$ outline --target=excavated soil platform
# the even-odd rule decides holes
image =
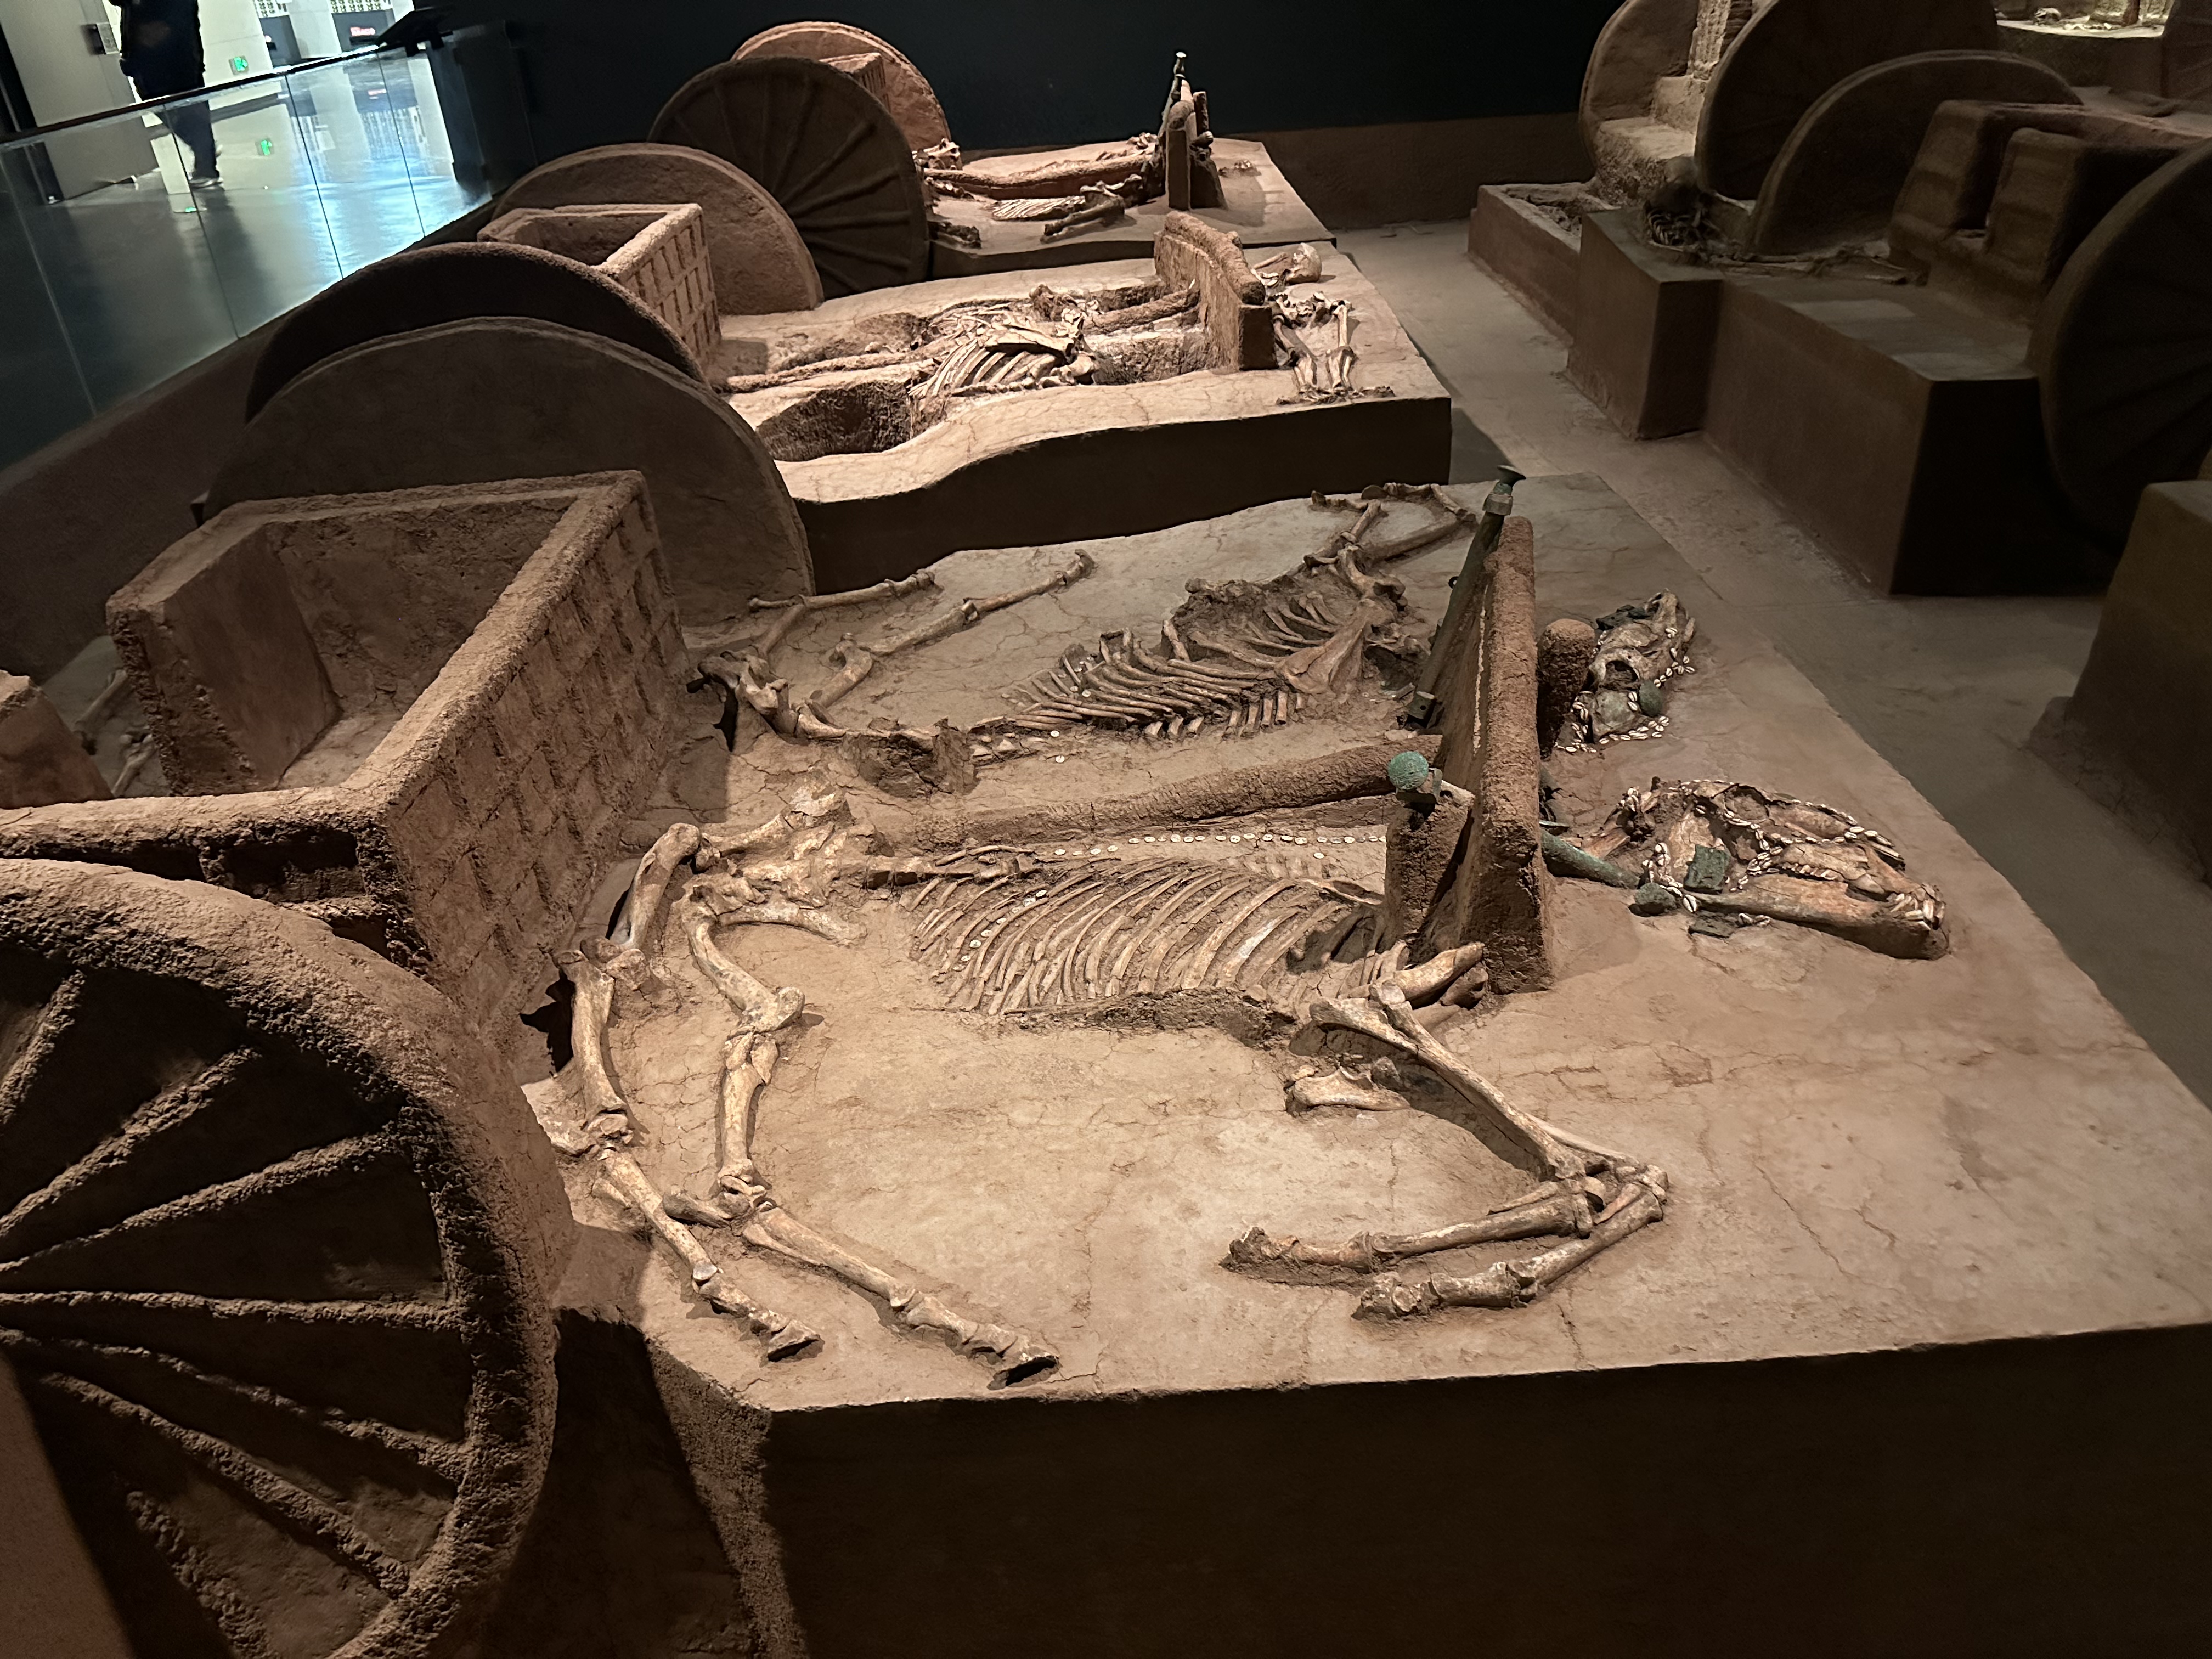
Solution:
[[[1085,226],[1047,242],[1041,235],[1041,222],[997,219],[989,200],[943,196],[932,205],[935,217],[975,234],[979,242],[971,246],[959,234],[934,240],[931,251],[932,276],[947,278],[1150,257],[1150,249],[1169,210],[1164,197],[1139,205],[1117,220]],[[1237,234],[1245,247],[1256,251],[1309,243],[1321,248],[1334,245],[1334,238],[1290,184],[1262,143],[1216,137],[1212,149],[1221,173],[1223,206],[1193,210],[1202,220]],[[1102,151],[1095,145],[981,158],[970,164],[979,173],[1033,168],[1062,160],[1080,161]]]
[[[809,1009],[763,1100],[755,1154],[784,1201],[825,1232],[1059,1351],[1059,1370],[1012,1387],[832,1280],[702,1230],[731,1280],[825,1335],[818,1352],[774,1364],[575,1176],[584,1237],[563,1295],[572,1310],[639,1326],[724,1536],[750,1538],[756,1586],[815,1656],[970,1653],[1013,1637],[1058,1655],[1206,1654],[1553,1651],[1569,1629],[1635,1637],[1642,1652],[1705,1654],[1789,1632],[1796,1652],[2077,1653],[2181,1638],[2208,1610],[2193,1558],[2211,1471],[2196,1418],[2212,1362],[2211,1122],[1996,873],[1627,507],[1587,475],[1528,480],[1516,504],[1537,526],[1540,615],[1592,615],[1672,590],[1700,625],[1664,734],[1552,761],[1576,827],[1652,778],[1729,778],[1834,805],[1887,833],[1948,901],[1954,950],[1936,962],[1903,962],[1782,924],[1705,938],[1585,882],[1554,884],[1559,981],[1438,1026],[1449,1046],[1529,1110],[1671,1173],[1669,1210],[1526,1309],[1358,1322],[1347,1290],[1260,1282],[1219,1266],[1228,1242],[1255,1223],[1317,1238],[1465,1219],[1519,1188],[1518,1176],[1460,1127],[1421,1112],[1285,1111],[1285,1056],[1213,1028],[981,1021],[951,1013],[900,950],[895,906],[841,899],[872,939],[850,951],[781,927],[732,929],[729,952],[769,983],[803,988]],[[1289,501],[1156,534],[1085,544],[1097,574],[884,665],[835,712],[845,725],[1005,713],[990,694],[1109,626],[1153,630],[1190,577],[1273,576],[1346,520]],[[661,1187],[703,1192],[716,1161],[712,1114],[727,1008],[686,987],[681,932],[670,929],[671,994],[617,1022],[614,1053],[637,1102],[641,1159]],[[984,773],[969,808],[1106,796],[1378,736],[1382,700],[1245,738],[1082,738]],[[757,822],[828,753],[740,727],[734,757],[714,727],[720,702],[695,694],[688,743],[632,850],[678,817]],[[816,618],[778,660],[799,686],[819,684],[828,646],[1058,566],[1067,548],[963,554],[939,567],[940,592]],[[1373,878],[1379,813],[1268,814],[1261,853]],[[1395,569],[1432,617],[1464,544],[1455,540]],[[1454,1271],[1512,1250],[1492,1245],[1429,1264]],[[915,805],[867,802],[895,837]],[[559,1079],[532,1088],[543,1112],[567,1109]]]
[[[1157,530],[1318,489],[1354,490],[1379,477],[1441,481],[1449,467],[1449,400],[1383,299],[1346,258],[1324,248],[1322,282],[1291,289],[1351,301],[1357,317],[1352,398],[1328,403],[1299,402],[1289,369],[1182,373],[1170,378],[1055,386],[975,399],[916,433],[903,396],[880,369],[836,373],[730,397],[730,404],[776,449],[802,404],[823,410],[812,441],[779,466],[805,525],[820,592],[907,574],[957,550],[1053,543]],[[933,317],[962,303],[1021,297],[1043,282],[1063,290],[1133,289],[1156,280],[1151,259],[1111,261],[1057,272],[1015,271],[888,289],[830,301],[812,311],[724,319],[722,362],[746,375],[880,348],[897,332],[867,320],[898,313]]]

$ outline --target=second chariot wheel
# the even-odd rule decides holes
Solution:
[[[0,1353],[13,1368],[70,1510],[141,1659],[422,1659],[454,1651],[498,1589],[544,1478],[554,1405],[550,1286],[567,1218],[550,1154],[511,1083],[447,1003],[425,985],[302,917],[218,890],[90,865],[0,860]]]
[[[726,160],[757,180],[784,208],[814,258],[826,297],[923,281],[928,272],[928,217],[922,185],[906,139],[887,107],[847,75],[805,58],[763,56],[715,65],[687,82],[659,112],[648,135],[652,143],[686,145]]]
[[[2116,545],[2124,540],[2144,487],[2198,477],[2212,452],[2212,143],[2180,154],[2125,195],[2074,252],[2038,313],[2030,356],[2039,374],[2046,440],[2058,479],[2076,508],[2100,538]]]
[[[914,150],[928,150],[951,139],[949,125],[930,82],[904,55],[876,35],[842,23],[805,21],[773,27],[745,40],[733,55],[732,62],[763,56],[797,57],[820,62],[875,55],[884,100]]]
[[[1743,27],[1713,71],[1699,118],[1696,145],[1698,182],[1706,190],[1731,198],[1751,198],[1759,195],[1769,168],[1801,118],[1817,100],[1846,76],[1889,58],[1939,51],[1997,52],[2002,41],[1989,0],[1775,0]]]

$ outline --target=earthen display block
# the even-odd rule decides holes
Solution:
[[[1482,264],[1553,333],[1564,339],[1573,337],[1578,302],[1581,229],[1571,222],[1571,215],[1504,187],[1485,185],[1479,191],[1476,208],[1468,218],[1468,255]],[[1562,188],[1549,188],[1545,193],[1560,196]],[[1547,187],[1521,187],[1523,191]]]
[[[63,802],[106,799],[109,789],[89,754],[35,684],[26,677],[0,673],[0,807],[30,807]]]
[[[1695,430],[1703,424],[1723,283],[1719,272],[1674,261],[1638,234],[1635,211],[1618,209],[1584,217],[1567,374],[1571,381],[1627,435],[1642,440]]]
[[[932,277],[950,278],[1147,257],[1170,210],[1165,197],[1135,205],[1120,218],[1086,224],[1047,241],[1040,220],[1004,220],[994,216],[995,201],[946,195],[933,204],[933,216],[956,230],[939,233],[929,251]],[[1212,148],[1224,198],[1222,206],[1192,209],[1200,219],[1237,237],[1247,250],[1271,249],[1305,243],[1332,246],[1335,238],[1292,187],[1262,143],[1215,137]],[[1085,157],[1097,152],[1096,145],[1062,150],[977,158],[967,165],[979,172],[1047,166],[1061,156]]]
[[[2161,29],[2140,26],[2090,30],[2030,19],[2005,17],[1998,20],[2004,49],[2048,65],[2075,86],[2103,86],[2115,92],[2165,93],[2167,76]]]
[[[640,476],[612,474],[237,504],[173,546],[113,601],[111,617],[174,787],[210,792],[0,812],[0,856],[63,858],[124,865],[174,879],[204,880],[304,909],[443,988],[502,1046],[559,975],[552,961],[625,822],[651,791],[678,695],[682,645]]]
[[[588,265],[635,296],[663,320],[702,364],[706,362],[719,343],[719,307],[710,263],[704,212],[697,204],[581,205],[516,210],[496,218],[479,234],[482,240],[531,246]]]
[[[2106,598],[2095,641],[2065,719],[2106,762],[2118,761],[2157,796],[2165,818],[2193,842],[2197,858],[2212,868],[2212,712],[2204,691],[2212,680],[2212,644],[2208,644],[2204,623],[2212,615],[2212,481],[2155,484],[2145,491],[2127,544]]]
[[[1190,336],[1188,361],[1173,338],[1154,364],[1133,358],[1118,378],[957,396],[933,407],[917,395],[914,366],[897,359],[917,334],[954,311],[1024,301],[1039,285],[1032,272],[932,282],[836,298],[811,311],[726,320],[727,359],[766,377],[727,400],[769,446],[805,528],[817,592],[829,592],[908,574],[951,551],[1142,532],[1312,490],[1355,490],[1377,480],[1440,481],[1449,471],[1449,398],[1379,293],[1344,255],[1324,250],[1319,284],[1290,289],[1347,303],[1355,322],[1351,395],[1303,401],[1291,368],[1201,368],[1230,333],[1163,324],[1162,334]],[[1170,274],[1148,259],[1085,265],[1054,277],[1052,291],[1079,300],[1117,294],[1122,305],[1151,299]],[[1256,315],[1223,284],[1238,350],[1256,353]],[[787,378],[786,369],[870,355],[880,364]]]
[[[1944,594],[2065,590],[2094,583],[2101,574],[2098,554],[2073,528],[2045,458],[2037,380],[2026,362],[2027,330],[1976,314],[1925,291],[1832,279],[1729,277],[1721,306],[1704,428],[1717,447],[1881,591]]]
[[[1674,592],[1699,627],[1660,736],[1553,757],[1558,817],[1581,825],[1657,777],[1734,779],[1830,804],[1885,835],[1945,899],[1952,951],[1909,962],[1786,924],[1714,937],[1591,881],[1552,884],[1553,987],[1435,1028],[1462,1061],[1559,1129],[1655,1160],[1672,1182],[1667,1214],[1525,1307],[1359,1318],[1352,1285],[1269,1281],[1223,1266],[1224,1248],[1258,1219],[1315,1241],[1413,1232],[1482,1214],[1527,1190],[1528,1178],[1437,1110],[1285,1110],[1290,1060],[1216,1022],[961,1015],[900,944],[909,924],[896,898],[855,902],[868,939],[848,947],[783,926],[728,929],[749,972],[803,990],[819,1025],[788,1042],[750,1151],[781,1203],[915,1283],[1056,1345],[1060,1368],[1013,1384],[812,1266],[700,1229],[730,1284],[823,1339],[812,1357],[777,1360],[738,1318],[705,1314],[691,1273],[594,1194],[586,1159],[571,1187],[582,1230],[562,1305],[635,1323],[702,1498],[815,1659],[974,1652],[975,1620],[915,1620],[913,1587],[1079,1659],[1205,1657],[1555,1653],[1564,1626],[1631,1633],[1638,1653],[1698,1659],[1754,1649],[1784,1628],[1795,1656],[2078,1656],[2191,1648],[2212,1606],[2198,1563],[2212,1455],[2197,1427],[2212,1374],[2212,1117],[2114,1011],[2014,890],[1759,633],[1595,477],[1532,477],[1514,499],[1535,530],[1535,617],[1603,616],[1626,598]],[[1093,574],[879,668],[836,709],[843,724],[1003,710],[997,689],[1102,627],[1145,627],[1203,580],[1266,579],[1351,520],[1294,500],[1087,550]],[[609,1064],[655,1129],[635,1155],[663,1194],[713,1191],[727,1012],[705,987],[617,1018]],[[1090,802],[1346,741],[1313,711],[1286,726],[994,764],[960,810]],[[1593,1447],[1625,1448],[1591,1522],[1499,1572],[1468,1571],[1468,1529],[1590,1461]],[[1324,1587],[1285,1517],[1385,1516],[1393,1593],[1351,1570]],[[810,752],[769,738],[717,757],[732,830],[749,830]],[[1057,548],[958,554],[913,617],[1060,564]],[[1390,564],[1417,609],[1438,616],[1466,552],[1459,538]],[[1293,844],[1289,858],[1338,877],[1378,869],[1383,844]],[[845,622],[832,616],[802,649],[793,684],[815,685]],[[684,939],[668,929],[655,959],[676,980],[696,970]],[[536,1085],[542,1111],[573,1111],[568,1079]]]

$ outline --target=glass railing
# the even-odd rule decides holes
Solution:
[[[479,70],[505,43],[447,44],[411,55],[387,49],[329,59],[0,141],[0,467],[237,340],[351,271],[422,240],[491,198],[530,158],[514,156],[511,126],[494,137],[481,131],[455,57]]]

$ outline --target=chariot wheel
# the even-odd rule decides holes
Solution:
[[[302,917],[216,889],[91,865],[0,860],[0,1340],[70,1509],[141,1659],[422,1659],[454,1650],[498,1587],[543,1478],[554,1405],[548,1291],[566,1215],[549,1152],[514,1089],[449,1004],[422,982]]]
[[[1752,198],[1759,195],[1771,166],[1797,124],[1815,101],[1847,76],[1889,58],[1939,51],[1998,52],[2002,43],[1990,0],[1777,0],[1743,27],[1712,72],[1695,142],[1698,184],[1727,198]]]
[[[897,122],[911,149],[927,150],[951,139],[949,125],[930,82],[912,63],[889,43],[863,30],[835,21],[805,21],[777,26],[754,35],[738,47],[732,62],[759,57],[793,57],[820,62],[874,53],[881,59],[882,99]]]
[[[496,216],[518,209],[629,203],[692,203],[702,209],[718,309],[722,313],[747,314],[811,309],[822,301],[820,283],[811,256],[780,204],[758,184],[725,160],[684,147],[638,143],[605,146],[570,154],[541,165],[507,189],[494,210]]]
[[[1579,119],[1585,143],[1592,143],[1605,121],[1647,116],[1657,81],[1684,72],[1698,13],[1697,0],[1627,0],[1607,20],[1592,49],[1579,97]]]
[[[1844,77],[1812,102],[1775,156],[1760,186],[1747,240],[1759,253],[1794,253],[1881,236],[1887,228],[1938,106],[1952,99],[2079,106],[2081,100],[2060,74],[2033,60],[2008,52],[1938,52],[1888,59]]]
[[[2115,546],[2124,541],[2143,489],[2152,483],[2197,477],[2212,452],[2212,143],[2180,154],[2126,194],[2073,252],[2037,315],[2030,356],[2039,374],[2046,441],[2060,483],[2091,529]]]
[[[249,420],[284,386],[316,365],[354,345],[441,324],[482,317],[526,317],[592,334],[643,352],[696,381],[704,378],[689,348],[639,299],[602,274],[550,252],[525,245],[465,241],[409,250],[363,267],[301,304],[279,324],[258,358],[246,398]]]
[[[656,116],[650,142],[685,145],[727,160],[768,190],[789,216],[811,254],[828,298],[924,280],[927,270],[928,222],[923,188],[905,137],[886,106],[848,76],[804,58],[762,56],[714,66],[684,84]]]
[[[209,516],[243,501],[373,493],[428,486],[636,470],[647,478],[655,531],[681,612],[699,620],[743,613],[749,597],[783,598],[815,590],[806,532],[776,464],[751,426],[697,380],[615,342],[531,319],[476,318],[370,341],[322,361],[285,386],[246,427],[205,492]]]

